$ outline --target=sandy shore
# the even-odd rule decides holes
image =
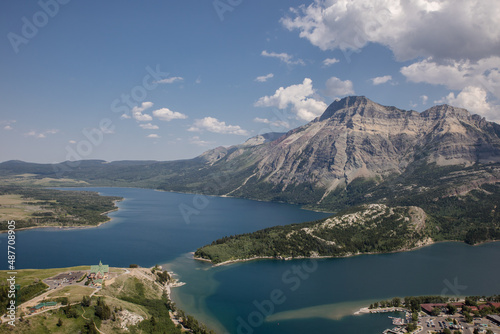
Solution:
[[[384,308],[370,309],[368,307],[364,307],[359,310],[355,312],[354,311],[354,315],[368,314],[371,313],[379,313],[398,312],[403,312],[408,311],[404,308],[400,307],[388,307]]]
[[[234,263],[242,262],[246,262],[255,260],[264,259],[277,259],[273,257],[255,257],[246,259],[230,260],[222,262],[217,264],[213,264],[211,260],[206,259],[202,258],[194,257],[194,254],[192,259],[205,262],[212,264],[214,267],[226,265]]]

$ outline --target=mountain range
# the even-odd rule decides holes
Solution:
[[[416,166],[433,165],[437,167],[454,166],[465,168],[477,165],[495,164],[500,162],[500,126],[477,115],[471,115],[467,110],[446,105],[436,106],[421,113],[383,106],[363,97],[348,97],[331,104],[320,117],[273,140],[259,145],[218,148],[202,155],[213,169],[215,165],[219,171],[231,165],[232,173],[239,181],[234,189],[225,187],[226,195],[252,197],[252,192],[262,196],[264,191],[268,199],[279,200],[284,196],[289,197],[292,202],[321,205],[336,189],[344,188],[357,179],[373,180],[378,183],[413,170]],[[311,192],[309,201],[293,193],[300,190]]]
[[[5,180],[28,173],[36,178],[69,179],[84,181],[89,185],[143,187],[172,191],[197,193],[293,203],[332,212],[339,212],[357,205],[380,204],[391,206],[416,206],[434,218],[439,233],[435,234],[444,239],[464,239],[468,232],[483,228],[480,233],[487,239],[495,234],[500,222],[497,206],[500,201],[500,126],[477,115],[471,115],[467,110],[446,105],[435,106],[422,112],[402,110],[395,107],[380,105],[362,96],[350,96],[332,103],[321,116],[302,126],[284,133],[270,133],[256,136],[239,145],[212,149],[193,159],[163,162],[151,161],[129,161],[109,162],[94,160],[48,164],[36,164],[17,161],[8,161],[0,164],[0,177]]]

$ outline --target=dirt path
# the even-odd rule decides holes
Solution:
[[[87,318],[84,316],[84,315],[86,311],[84,308],[84,311],[81,316],[83,317],[81,318],[84,318],[86,320],[91,320]]]
[[[71,306],[80,304],[80,302],[76,302],[67,305],[63,305],[61,304],[51,307],[46,308],[43,310],[36,313],[24,315],[24,318],[27,318],[42,314],[49,311],[54,310],[71,305]],[[8,319],[5,315],[1,317],[2,323],[6,321],[10,321],[9,317]],[[16,320],[19,320],[20,317],[16,317]]]
[[[45,309],[39,312],[33,314],[29,314],[29,308],[34,306],[42,302],[50,294],[59,290],[63,288],[62,286],[55,289],[50,289],[38,296],[18,306],[17,310],[17,314],[24,312],[25,314],[25,318],[40,314],[50,310],[54,310],[67,305],[61,305],[61,304],[51,307]],[[2,323],[6,321],[10,321],[11,320],[4,315],[1,318]],[[76,302],[69,305],[75,305],[80,303]],[[20,319],[16,316],[16,320]],[[93,294],[98,291],[94,291]]]
[[[51,285],[44,281],[42,281],[50,287],[45,292],[38,296],[23,303],[17,307],[17,314],[24,312],[25,314],[24,318],[33,316],[44,313],[50,310],[54,310],[67,306],[61,304],[51,307],[45,309],[36,313],[29,314],[29,308],[39,304],[51,294],[71,285],[64,285],[58,286],[54,288],[50,288]],[[124,271],[107,281],[108,284],[112,284],[116,278],[122,275],[131,273],[129,272],[131,271],[123,267]],[[1,322],[5,322],[10,321],[6,313],[0,317]],[[94,290],[89,296],[90,298],[96,294],[101,288],[94,288]],[[77,283],[72,286],[80,285],[84,285],[81,283]],[[76,305],[80,303],[77,302],[68,305]],[[18,320],[20,316],[16,316],[16,320]]]
[[[20,305],[17,309],[17,315],[23,312],[25,313],[24,318],[35,316],[52,310],[56,310],[62,307],[68,306],[66,305],[59,304],[55,306],[46,308],[43,310],[29,315],[29,308],[41,303],[43,300],[48,298],[48,295],[58,291],[69,285],[64,286],[58,286],[54,288],[49,288],[42,294]],[[124,271],[107,280],[106,279],[106,284],[113,284],[118,276],[129,275],[143,280],[147,280],[152,282],[156,285],[161,288],[162,291],[166,291],[170,298],[170,285],[162,285],[155,281],[155,275],[151,272],[151,268],[136,268],[132,269],[120,268]],[[179,324],[177,316],[170,311],[170,318],[176,325]],[[89,295],[90,299],[93,296],[100,296],[96,294],[102,289],[100,288],[94,288],[94,291]],[[6,314],[0,318],[2,322],[6,322],[10,321]],[[86,320],[91,320],[84,316],[84,312],[81,317]],[[77,305],[81,302],[76,302],[67,305]],[[96,327],[100,334],[105,334],[103,332]],[[188,331],[188,329],[183,327],[184,331]],[[124,288],[122,286],[119,291]],[[15,320],[19,320],[18,316]],[[115,298],[110,296],[105,296],[108,297]]]

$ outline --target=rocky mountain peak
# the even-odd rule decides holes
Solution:
[[[334,101],[316,121],[320,122],[329,119],[341,119],[350,118],[356,115],[372,118],[375,117],[386,117],[390,114],[396,112],[403,112],[395,107],[386,107],[372,101],[364,96],[350,96],[342,99]]]
[[[239,173],[240,180],[227,194],[232,195],[242,194],[251,189],[267,189],[272,193],[288,192],[292,194],[295,190],[300,193],[310,186],[322,194],[315,199],[320,203],[339,187],[345,187],[358,178],[381,180],[406,173],[409,167],[433,164],[437,166],[471,166],[475,164],[500,163],[500,126],[477,115],[472,116],[467,110],[446,105],[435,106],[421,113],[378,104],[363,96],[351,96],[333,102],[320,117],[309,123],[283,134],[258,135],[248,140],[245,144],[211,150],[200,157],[207,163],[227,171],[232,175]]]
[[[446,105],[435,106],[421,113],[378,104],[363,96],[351,96],[333,102],[320,117],[302,127],[292,130],[275,141],[258,146],[248,157],[257,164],[252,177],[273,184],[278,184],[284,188],[302,183],[319,184],[326,188],[325,196],[339,185],[348,184],[358,177],[368,178],[389,176],[403,173],[409,165],[419,159],[424,163],[435,163],[440,166],[451,165],[471,166],[476,163],[492,163],[500,161],[500,139],[495,126],[478,116],[472,116],[467,110]]]
[[[220,146],[205,152],[198,157],[200,159],[208,164],[213,164],[220,160],[233,154],[233,157],[242,153],[242,149],[246,149],[258,146],[275,140],[284,135],[286,133],[271,132],[257,135],[250,138],[242,144],[229,147]]]
[[[433,119],[440,119],[449,117],[463,119],[468,119],[472,117],[472,116],[466,109],[454,107],[446,104],[434,106],[428,109],[421,113],[422,117]]]
[[[250,138],[241,145],[243,146],[255,146],[263,144],[277,139],[285,134],[284,132],[272,132],[268,133],[260,134]]]

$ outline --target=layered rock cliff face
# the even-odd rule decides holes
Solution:
[[[252,178],[253,183],[246,179],[243,188],[261,182],[278,186],[282,192],[290,186],[308,184],[325,189],[324,197],[340,186],[345,186],[357,178],[374,178],[382,180],[387,176],[402,174],[407,170],[408,166],[417,161],[444,166],[456,165],[467,167],[478,163],[483,164],[500,162],[500,126],[477,115],[471,115],[467,110],[446,105],[435,106],[421,113],[383,106],[363,97],[348,97],[330,104],[322,116],[303,126],[295,129],[272,141],[251,147],[240,145],[209,161],[220,165],[236,159],[240,166],[254,165],[253,172],[246,177]],[[205,154],[213,156],[217,150],[210,151]]]
[[[212,164],[227,156],[227,155],[239,150],[240,154],[243,148],[247,148],[256,146],[264,144],[275,140],[279,138],[286,133],[271,132],[271,133],[260,134],[256,136],[250,138],[242,144],[229,147],[220,146],[214,149],[205,152],[198,157],[207,163]]]

